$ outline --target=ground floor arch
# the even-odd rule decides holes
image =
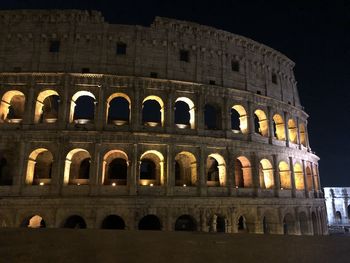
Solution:
[[[175,231],[196,231],[197,229],[197,225],[195,220],[192,216],[188,215],[182,215],[177,218],[175,224]]]
[[[84,229],[87,228],[86,222],[85,222],[84,218],[78,215],[71,215],[73,216],[69,216],[65,221],[63,225],[64,228],[80,229]]]
[[[160,219],[155,215],[146,215],[139,221],[138,228],[140,230],[160,230],[162,229],[162,225]]]
[[[44,228],[46,227],[46,223],[43,218],[42,216],[38,215],[33,215],[24,219],[21,224],[21,227],[36,228]]]
[[[124,230],[125,228],[125,223],[121,216],[115,215],[107,215],[103,220],[101,226],[102,229],[113,229]]]

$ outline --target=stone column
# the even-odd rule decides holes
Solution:
[[[248,101],[248,110],[247,114],[248,120],[248,130],[251,138],[253,137],[251,136],[255,134],[255,130],[254,115],[254,106],[252,102]]]
[[[143,95],[143,90],[140,91],[138,87],[134,86],[134,91],[132,99],[131,112],[130,111],[131,117],[131,124],[130,124],[133,130],[139,130],[141,125],[142,125],[142,105]]]
[[[62,91],[60,95],[59,111],[58,120],[59,129],[61,130],[65,128],[69,122],[69,108],[71,100],[71,98],[69,98],[69,91],[68,93],[70,86],[70,77],[68,74],[64,74],[62,78],[62,83],[63,81],[62,87]]]
[[[139,174],[138,176],[139,169],[138,152],[138,145],[134,143],[133,148],[132,154],[131,169],[130,167],[131,172],[132,173],[128,174],[129,182],[128,181],[129,187],[129,195],[137,195],[138,181]]]
[[[198,104],[196,108],[196,120],[197,124],[196,126],[198,131],[201,132],[204,130],[204,110],[205,102],[203,92],[203,90],[201,90],[199,96],[198,100]]]
[[[165,176],[166,182],[166,194],[169,196],[173,195],[173,191],[175,184],[175,163],[173,153],[174,149],[172,144],[168,144],[170,145],[167,145],[167,163],[166,168],[167,166],[166,173],[166,178]]]
[[[289,157],[290,175],[291,173],[291,185],[292,193],[292,197],[295,197],[296,195],[295,177],[293,162],[293,158],[291,157]]]
[[[199,192],[200,196],[206,196],[207,194],[207,182],[206,167],[206,163],[207,159],[206,152],[204,148],[205,146],[202,145],[200,149],[200,158],[199,162],[198,162],[200,166],[199,169],[200,170],[199,175]]]
[[[272,157],[273,157],[274,176],[275,188],[275,196],[278,196],[278,193],[281,188],[280,176],[279,175],[279,170],[277,156],[275,153]]]
[[[289,147],[290,143],[289,133],[288,124],[289,114],[286,112],[284,112],[284,120],[285,134],[286,142],[286,146]]]
[[[297,116],[296,121],[297,137],[297,143],[299,146],[299,148],[300,150],[302,146],[301,142],[300,133],[299,119]]]
[[[251,155],[251,163],[252,181],[254,191],[254,195],[257,196],[258,192],[258,189],[260,189],[260,184],[259,171],[259,167],[260,163],[259,160],[254,152]]]
[[[98,92],[97,90],[98,96],[97,100],[95,103],[95,120],[96,130],[102,130],[105,123],[105,115],[104,115],[106,108],[106,104],[104,91],[106,87],[104,86],[106,85],[98,85]],[[97,106],[96,104],[97,102]]]
[[[172,90],[169,90],[167,91],[169,95],[168,94],[167,100],[165,104],[164,109],[165,125],[167,133],[172,133],[174,129],[175,123],[174,117],[175,111],[174,95]]]
[[[269,130],[269,141],[271,144],[274,138],[275,138],[273,120],[273,109],[269,106],[266,108],[268,109],[267,112],[268,114],[267,115]]]
[[[28,129],[31,123],[32,125],[34,118],[34,112],[36,99],[34,99],[34,91],[35,85],[34,80],[31,80],[31,83],[28,84],[28,91],[25,98],[25,111],[23,117],[22,124],[23,122],[23,129]],[[34,102],[34,106],[33,104]]]
[[[304,181],[304,187],[305,197],[309,197],[308,184],[307,180],[307,176],[306,169],[305,160],[302,160],[302,166]]]
[[[101,172],[100,165],[100,151],[101,145],[100,143],[96,143],[94,146],[94,152],[92,156],[91,157],[90,170],[89,179],[90,191],[90,195],[97,195],[99,190],[99,185],[98,180],[100,177],[100,170]]]

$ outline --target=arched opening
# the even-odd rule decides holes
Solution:
[[[101,228],[104,229],[113,229],[124,230],[125,228],[125,223],[123,219],[120,216],[116,215],[109,215],[102,221],[102,225]]]
[[[13,181],[12,179],[11,170],[7,160],[5,157],[0,155],[0,185],[3,186],[8,185],[12,185]]]
[[[148,215],[144,217],[139,221],[138,229],[141,230],[161,230],[162,226],[161,227],[161,223],[158,217],[154,215]]]
[[[87,227],[85,220],[80,216],[76,215],[71,215],[73,216],[68,217],[64,223],[63,227],[65,228],[80,229],[86,229]]]
[[[294,224],[294,220],[291,214],[287,213],[289,214],[286,214],[283,220],[283,231],[284,235],[288,235],[293,234],[295,233]]]
[[[285,140],[285,127],[283,119],[281,115],[277,114],[276,113],[273,117],[274,136],[279,140]]]
[[[206,104],[204,110],[204,119],[205,129],[214,130],[220,130],[221,128],[221,109],[217,106],[212,105],[210,104]]]
[[[39,148],[39,149],[34,150],[29,156],[27,167],[26,182],[26,184],[33,185],[39,185],[50,184],[51,180],[53,160],[53,156],[49,150],[43,148]]]
[[[193,101],[188,98],[184,97],[180,97],[176,99],[175,104],[175,123],[178,128],[189,128],[194,129],[195,127],[195,109]]]
[[[297,143],[297,128],[294,120],[293,119],[289,119],[288,122],[288,127],[289,141],[293,143]]]
[[[78,124],[84,124],[89,123],[94,120],[94,116],[96,100],[95,96],[90,92],[86,91],[79,91],[73,95],[71,102],[70,115],[70,123],[74,122]]]
[[[299,129],[300,139],[300,143],[305,147],[307,147],[307,138],[306,140],[307,136],[305,126],[302,122],[300,125],[299,123]]]
[[[162,100],[158,97],[152,95],[147,97],[143,100],[142,111],[142,123],[147,126],[152,127],[160,126],[164,127],[164,104]]]
[[[192,153],[188,152],[181,152],[176,155],[175,160],[175,185],[178,186],[192,186],[196,185],[197,181],[197,164],[195,156]]]
[[[305,212],[300,212],[299,215],[300,231],[301,235],[304,235],[309,233],[308,220],[306,215]]]
[[[318,226],[316,214],[315,214],[313,211],[311,215],[312,217],[313,231],[314,235],[319,235],[319,231]]]
[[[90,165],[91,161],[91,157],[88,151],[84,149],[75,149],[70,151],[67,155],[65,163],[64,182],[64,184],[73,184],[80,185],[87,184],[89,183]]]
[[[314,185],[314,189],[315,191],[319,191],[320,189],[319,183],[318,172],[318,166],[314,164],[312,164],[313,174],[314,181],[313,179]]]
[[[27,218],[22,222],[21,227],[36,228],[45,228],[46,226],[46,224],[42,217],[38,215],[34,215]]]
[[[308,165],[306,168],[306,173],[307,185],[308,191],[312,191],[313,189],[313,178],[312,174],[311,169]]]
[[[224,186],[226,183],[226,166],[224,158],[221,155],[217,154],[210,154],[207,159],[206,169],[207,171],[207,185],[210,186]]]
[[[220,233],[225,233],[226,231],[226,221],[225,217],[218,215],[216,219],[216,231]]]
[[[196,231],[197,227],[197,225],[194,219],[189,215],[183,215],[179,217],[178,217],[175,223],[175,231]]]
[[[238,219],[237,225],[237,229],[239,233],[243,233],[248,232],[248,229],[246,224],[246,220],[244,216],[240,216]]]
[[[252,187],[252,177],[251,166],[250,161],[246,158],[247,157],[241,156],[236,159],[234,164],[235,182],[236,187],[239,187],[248,188]]]
[[[130,116],[131,102],[130,98],[125,94],[123,93],[113,93],[107,100],[107,115],[106,119],[108,124],[114,124],[118,126],[129,124],[130,120]]]
[[[151,185],[149,186],[158,185],[163,185],[164,183],[164,158],[162,154],[160,152],[151,150],[144,153],[142,155],[140,159],[141,160],[140,167],[140,184],[143,185]]]
[[[21,92],[17,90],[10,90],[12,91],[7,91],[3,96],[1,100],[0,109],[0,120],[10,123],[20,123],[22,120],[24,116],[25,106],[25,95]]]
[[[268,128],[268,121],[265,112],[259,109],[256,109],[254,113],[255,132],[256,133],[257,133],[261,135],[261,136],[268,137],[269,133]]]
[[[263,217],[262,223],[263,233],[265,234],[269,234],[270,232],[270,230],[266,217]]]
[[[279,174],[280,178],[281,188],[286,189],[291,189],[291,176],[289,168],[289,166],[285,161],[281,161],[279,164]]]
[[[269,160],[265,159],[260,160],[259,169],[260,187],[263,189],[271,189],[274,187],[273,168]]]
[[[248,124],[247,115],[246,111],[243,106],[239,105],[234,105],[231,110],[231,127],[234,133],[240,133],[244,134],[248,133]]]
[[[128,157],[125,152],[118,150],[112,150],[105,154],[103,160],[102,183],[105,185],[127,185],[128,169]]]
[[[37,123],[54,123],[56,122],[58,118],[58,114],[60,98],[57,92],[53,90],[46,90],[41,92],[40,92],[37,98],[35,108],[34,122]]]
[[[300,164],[298,163],[297,162],[294,166],[294,174],[295,186],[297,190],[303,190],[304,188],[304,176],[302,168]]]
[[[335,215],[335,219],[336,223],[339,223],[339,225],[342,221],[342,215],[340,211],[336,211]]]

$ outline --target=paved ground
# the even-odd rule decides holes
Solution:
[[[350,236],[341,235],[335,236],[321,236],[317,237],[307,236],[288,236],[241,234],[221,234],[199,233],[170,232],[136,231],[94,230],[52,229],[0,229],[0,263],[11,263],[34,263],[47,262],[53,263],[88,262],[111,262],[115,263],[130,262],[148,262],[185,263],[230,262],[280,262],[284,263],[289,262],[330,262],[334,263],[339,262],[350,263]]]

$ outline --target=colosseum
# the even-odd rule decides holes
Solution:
[[[0,227],[96,228],[142,230],[221,232],[234,233],[239,232],[306,235],[327,234],[326,212],[318,171],[318,157],[311,151],[307,130],[307,116],[301,105],[293,71],[294,63],[283,54],[248,38],[199,24],[160,17],[156,17],[150,26],[109,24],[98,11],[62,10],[18,10],[14,11],[0,11],[0,139]]]

